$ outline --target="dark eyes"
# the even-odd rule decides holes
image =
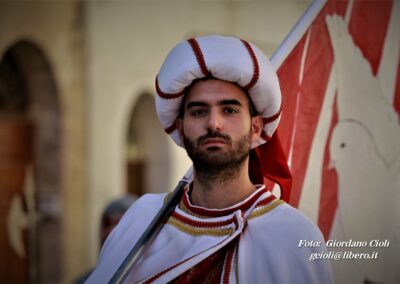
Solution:
[[[236,109],[228,107],[227,107],[223,109],[223,112],[227,114],[235,114],[239,112],[236,110]]]
[[[194,110],[190,112],[191,115],[196,117],[203,116],[207,113],[206,109],[197,109],[199,110]]]
[[[208,113],[208,109],[197,109],[190,111],[190,114],[195,117],[200,117],[206,115]],[[223,113],[229,115],[231,115],[239,113],[240,112],[236,109],[232,107],[224,107],[222,110]]]

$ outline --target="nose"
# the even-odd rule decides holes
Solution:
[[[222,117],[220,113],[216,110],[211,110],[209,115],[208,124],[208,129],[215,130],[222,130]]]

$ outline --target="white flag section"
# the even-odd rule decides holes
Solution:
[[[337,252],[337,260],[332,260],[336,282],[366,283],[364,281],[391,283],[400,281],[400,176],[400,1],[315,1],[274,55],[273,61],[278,70],[283,96],[283,115],[279,130],[293,175],[293,186],[290,203],[297,207],[318,224],[324,234],[330,251]]]

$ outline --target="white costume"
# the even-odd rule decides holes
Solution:
[[[187,190],[183,199],[157,237],[147,248],[127,278],[125,283],[166,283],[175,279],[180,275],[219,250],[232,244],[225,254],[220,283],[332,283],[332,276],[329,261],[323,260],[308,261],[312,253],[326,252],[323,238],[319,230],[305,217],[291,206],[276,198],[261,185],[255,192],[245,200],[230,208],[219,210],[212,210],[191,205]],[[139,199],[124,216],[103,247],[97,267],[86,283],[107,283],[135,243],[161,207],[167,195],[163,194],[148,194]],[[308,248],[298,245],[301,240],[320,242],[321,246]]]
[[[232,207],[217,210],[193,206],[190,202],[190,190],[187,188],[181,201],[153,241],[149,244],[128,275],[125,282],[164,283],[328,283],[333,282],[329,260],[309,260],[315,253],[326,253],[323,237],[318,228],[299,212],[283,201],[275,198],[263,185],[258,185],[249,197]],[[283,200],[289,200],[291,177],[278,137],[274,132],[279,122],[282,110],[281,95],[276,74],[268,60],[255,45],[233,37],[208,36],[181,42],[169,53],[156,79],[157,96],[156,100],[157,114],[166,131],[179,146],[183,145],[176,126],[176,121],[186,89],[194,80],[209,77],[231,82],[241,87],[251,100],[257,112],[263,119],[263,127],[260,139],[252,145],[249,161],[249,176],[253,183],[263,183],[266,178],[280,184]],[[169,196],[165,194],[148,194],[139,199],[129,210],[104,245],[96,269],[86,283],[107,283],[113,275]],[[301,241],[312,242],[317,245],[310,247],[300,246]]]

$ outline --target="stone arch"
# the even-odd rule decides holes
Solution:
[[[127,137],[126,158],[127,156],[127,191],[132,194],[141,195],[145,193],[150,193],[165,192],[172,189],[164,188],[170,183],[171,175],[171,160],[170,151],[168,147],[168,138],[157,119],[155,107],[154,97],[147,92],[139,96],[131,112],[128,126]]]
[[[1,195],[8,195],[4,218],[8,218],[8,228],[4,231],[8,234],[0,241],[6,246],[11,258],[20,259],[14,263],[10,262],[10,266],[2,277],[7,277],[5,283],[23,282],[38,283],[55,283],[60,281],[61,277],[61,185],[61,170],[60,166],[61,136],[60,121],[61,113],[57,88],[50,63],[40,47],[31,41],[20,40],[9,47],[1,56],[0,69],[0,144],[7,143],[8,151],[0,153],[0,164],[9,173],[10,179],[0,179]],[[22,247],[23,255],[14,255],[16,243],[10,245],[10,230],[15,235],[23,234],[24,243]],[[20,216],[18,220],[9,221],[10,216]],[[23,205],[18,208],[13,205],[18,203]],[[25,217],[26,226],[21,225]],[[17,229],[18,224],[23,227]],[[10,184],[11,179],[14,183]]]

